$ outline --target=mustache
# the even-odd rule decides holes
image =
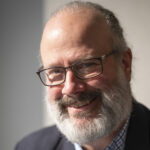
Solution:
[[[79,102],[88,101],[90,101],[96,98],[97,97],[99,97],[101,100],[102,94],[101,90],[97,89],[99,90],[97,90],[90,92],[83,92],[79,94],[79,95],[75,97],[66,95],[61,98],[58,100],[57,101],[58,105],[61,106],[65,107],[71,105],[75,104]]]

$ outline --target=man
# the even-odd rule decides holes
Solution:
[[[117,19],[112,12],[94,3],[77,1],[68,4],[64,7],[53,14],[46,25],[44,30],[41,42],[41,59],[43,65],[38,72],[37,72],[41,80],[46,87],[46,101],[51,114],[55,121],[56,126],[44,129],[30,135],[23,140],[16,146],[16,150],[85,150],[150,150],[150,113],[148,109],[134,100],[132,96],[130,88],[131,72],[132,54],[126,43],[123,35],[123,31]]]

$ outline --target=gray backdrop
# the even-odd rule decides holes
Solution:
[[[0,3],[0,39],[0,150],[12,150],[16,142],[25,135],[34,130],[41,128],[42,124],[42,120],[43,116],[42,111],[41,89],[41,85],[39,80],[35,73],[39,66],[38,57],[38,53],[40,45],[40,39],[42,31],[42,0],[1,0]]]

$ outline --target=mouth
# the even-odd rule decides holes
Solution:
[[[88,118],[96,114],[97,110],[97,107],[99,107],[99,102],[97,98],[97,97],[92,98],[94,99],[83,101],[85,102],[79,102],[72,105],[69,105],[67,108],[68,112],[70,117],[77,118],[81,118],[79,119],[87,117]]]
[[[93,116],[96,116],[98,112],[100,106],[101,100],[101,92],[97,90],[97,91],[86,93],[81,93],[78,97],[74,98],[76,97],[71,97],[67,96],[62,99],[62,101],[59,101],[59,103],[61,107],[66,113],[67,114],[72,118],[72,117],[75,118],[89,118]]]
[[[94,99],[87,100],[79,101],[70,105],[67,106],[69,107],[73,107],[71,108],[79,109],[85,107],[89,105],[96,100],[96,97],[92,98]]]
[[[91,118],[96,117],[98,112],[99,106],[99,101],[97,97],[97,96],[92,99],[90,100],[83,100],[81,103],[80,101],[68,106],[67,107],[67,111],[70,118],[78,119],[78,123],[82,123],[82,121],[89,120]]]

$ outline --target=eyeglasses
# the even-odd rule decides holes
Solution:
[[[86,59],[76,63],[67,67],[54,67],[43,69],[39,69],[39,71],[35,73],[37,73],[40,79],[45,86],[54,86],[59,85],[64,83],[66,78],[66,70],[69,69],[73,72],[76,77],[82,80],[90,79],[95,77],[103,73],[103,68],[102,61],[107,57],[115,53],[116,51],[114,50],[109,53],[97,58]]]

